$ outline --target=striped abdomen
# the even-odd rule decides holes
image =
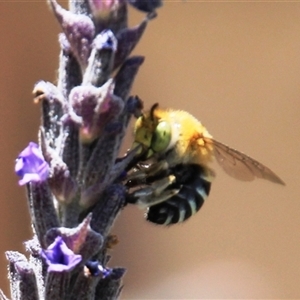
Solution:
[[[161,203],[149,207],[146,216],[147,220],[154,223],[164,225],[169,225],[182,222],[186,220],[193,215],[200,209],[210,192],[211,182],[206,178],[204,168],[196,164],[188,164],[186,165],[179,165],[173,168],[171,172],[176,178],[176,183],[170,186],[169,189],[179,188],[180,190],[176,195]]]

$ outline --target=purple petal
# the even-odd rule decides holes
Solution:
[[[85,266],[89,271],[89,275],[97,277],[98,276],[99,276],[104,279],[105,278],[113,274],[113,269],[103,267],[98,261],[87,261],[85,265]]]
[[[37,144],[30,142],[28,146],[20,153],[17,160],[16,159],[15,170],[16,174],[20,177],[19,184],[22,185],[32,181],[39,182],[45,181],[49,175],[49,167],[48,163],[44,160],[43,155],[39,148]]]
[[[78,264],[82,261],[82,256],[74,253],[71,249],[69,249],[63,240],[62,237],[58,236],[55,240],[46,250],[42,250],[41,253],[42,257],[46,260],[46,262],[48,265],[48,272],[53,271],[59,272],[71,270]]]

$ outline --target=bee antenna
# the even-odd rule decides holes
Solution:
[[[150,112],[150,116],[153,121],[154,119],[154,114],[155,108],[156,110],[159,105],[160,104],[156,103],[151,107]]]

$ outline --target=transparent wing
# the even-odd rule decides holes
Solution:
[[[204,138],[206,142],[213,145],[214,153],[216,159],[219,164],[227,174],[237,179],[245,181],[251,181],[257,178],[262,178],[270,181],[276,183],[284,185],[286,184],[271,170],[262,164],[250,157],[245,154],[233,149],[226,145],[211,138]]]

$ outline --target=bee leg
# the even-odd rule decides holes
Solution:
[[[127,179],[129,183],[131,181],[139,183],[140,182],[145,182],[145,181],[148,177],[155,176],[155,175],[160,173],[167,169],[168,169],[168,165],[166,161],[161,161],[159,162],[154,164],[148,165],[139,165],[140,169],[128,175]]]
[[[162,179],[156,181],[151,184],[151,186],[145,187],[137,190],[132,193],[128,194],[127,198],[127,202],[139,205],[139,207],[144,208],[160,203],[164,201],[177,194],[180,189],[166,189],[175,182],[176,178],[174,175],[170,175]]]

